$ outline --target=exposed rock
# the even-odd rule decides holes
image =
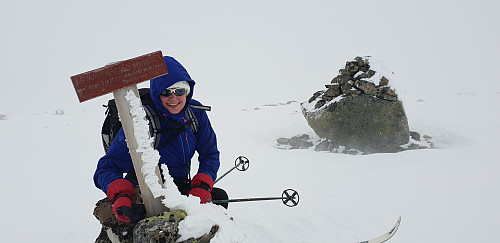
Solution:
[[[389,83],[391,75],[385,74],[375,66],[370,64],[371,57],[357,57],[352,61],[348,61],[343,69],[339,69],[339,75],[333,78],[330,84],[325,85],[326,90],[316,92],[309,100],[307,104],[302,103],[302,111],[308,123],[318,136],[329,141],[316,145],[315,150],[322,151],[326,149],[345,147],[339,151],[351,154],[387,152],[397,152],[403,150],[401,146],[409,143],[410,137],[407,119],[402,102],[398,100],[398,96],[395,90],[390,88]]]
[[[54,114],[57,115],[64,115],[65,114],[64,110],[60,109],[57,109]]]
[[[331,82],[332,84],[336,83],[341,84],[345,84],[352,79],[352,76],[351,75],[347,75],[341,74],[334,78],[333,79]]]
[[[127,224],[120,221],[115,217],[112,211],[112,203],[109,199],[105,198],[99,201],[98,201],[94,210],[94,215],[100,222],[102,226],[101,232],[94,242],[99,243],[109,243],[114,242],[131,243],[133,242],[132,235],[135,224]]]
[[[352,62],[346,62],[345,69],[346,70],[351,74],[349,75],[353,75],[356,74],[359,70],[360,63],[356,61]]]
[[[287,149],[307,149],[315,145],[312,142],[308,141],[310,138],[310,136],[306,134],[301,134],[303,135],[298,135],[291,138],[279,138],[277,139],[277,143],[281,145],[286,146]]]
[[[321,98],[326,101],[330,101],[333,100],[334,97],[325,95],[324,94]]]
[[[338,85],[333,85],[329,88],[328,88],[324,94],[324,96],[331,97],[336,97],[340,95],[341,93],[340,86]]]
[[[324,91],[317,91],[317,93],[316,91],[310,99],[309,98],[309,103],[311,103],[317,98],[324,93],[322,92]]]
[[[316,109],[319,108],[325,104],[326,104],[326,101],[322,99],[318,101],[315,106]]]
[[[350,149],[348,150],[343,151],[343,153],[351,155],[360,155],[364,153],[356,149]]]
[[[308,102],[311,103],[321,96],[322,100],[331,101],[330,97],[336,97],[342,95],[359,95],[363,94],[370,95],[376,95],[377,98],[387,100],[397,100],[397,96],[396,92],[388,87],[389,83],[389,79],[385,76],[377,76],[377,71],[370,68],[369,61],[370,57],[357,57],[352,61],[346,62],[345,68],[339,70],[339,75],[333,78],[330,84],[325,85],[327,89],[326,91],[319,91],[313,94],[313,95]],[[317,101],[316,107],[320,108],[328,102]]]
[[[355,83],[358,88],[363,91],[364,94],[370,95],[374,95],[377,93],[377,89],[375,85],[375,84],[372,83],[368,81],[361,80],[357,80]]]
[[[179,210],[171,212],[163,213],[160,215],[155,217],[151,217],[143,220],[138,223],[133,232],[133,236],[134,242],[143,242],[147,243],[152,242],[176,242],[180,238],[178,226],[179,222],[187,216],[186,212],[182,210]]]
[[[379,86],[387,86],[389,83],[388,79],[384,76],[380,79],[379,84]]]
[[[337,102],[330,104],[327,108],[317,112],[308,112],[303,109],[304,115],[308,123],[318,136],[325,138],[337,144],[340,144],[349,149],[357,149],[366,153],[389,152],[399,152],[399,146],[409,142],[409,131],[407,119],[401,102],[397,101],[396,102],[379,99],[372,96],[364,95],[346,97]]]
[[[172,243],[176,242],[181,236],[178,228],[179,224],[188,214],[183,210],[177,210],[175,211],[162,213],[158,216],[148,218],[141,221],[135,226],[133,233],[133,242],[155,243],[159,242]],[[192,238],[181,242],[184,243],[191,243],[198,242],[196,243],[210,242],[218,230],[219,226],[215,225],[208,234],[196,239]]]
[[[180,210],[166,212],[156,216],[144,219],[136,223],[124,223],[116,219],[112,211],[112,203],[109,199],[105,198],[97,203],[93,213],[102,225],[102,229],[95,243],[110,243],[118,242],[122,243],[143,242],[163,242],[167,243],[172,242],[176,242],[181,236],[178,228],[179,222],[183,220],[187,215],[186,211]],[[210,242],[218,230],[218,226],[214,225],[209,233],[197,239],[191,238],[181,242],[185,243],[204,242]],[[142,203],[139,187],[134,187],[134,195],[132,199],[134,204],[138,204]]]
[[[414,131],[410,131],[410,136],[413,140],[420,141],[420,135],[419,133]]]
[[[395,91],[388,87],[382,87],[377,90],[376,97],[381,99],[388,100],[397,100],[397,95],[395,92]]]
[[[330,151],[331,149],[331,142],[328,140],[324,140],[320,142],[315,146],[314,150],[317,151]]]
[[[297,103],[297,101],[293,100],[289,100],[291,101],[277,103],[269,104],[265,104],[262,106],[271,106],[269,107],[279,106],[288,105],[293,103]],[[321,90],[320,92],[322,92]]]
[[[368,79],[374,76],[376,72],[372,70],[368,70],[364,72],[360,72],[360,74],[355,76],[354,77],[355,80]]]

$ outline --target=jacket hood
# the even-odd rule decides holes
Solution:
[[[168,71],[168,74],[158,77],[154,79],[150,80],[150,91],[151,97],[157,109],[161,112],[171,117],[175,117],[176,115],[170,113],[167,109],[163,107],[160,97],[160,93],[167,88],[180,81],[187,81],[190,86],[190,91],[186,98],[186,105],[180,114],[182,114],[186,107],[190,102],[193,95],[195,82],[196,81],[192,80],[186,69],[176,60],[172,57],[168,56],[164,56],[164,60]]]

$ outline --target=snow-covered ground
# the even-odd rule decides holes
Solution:
[[[0,93],[0,127],[1,199],[0,242],[93,242],[101,227],[92,214],[95,203],[105,195],[93,186],[92,177],[97,161],[103,154],[100,136],[105,104],[110,95],[79,104],[69,77],[110,63],[159,50],[178,59],[196,81],[195,98],[214,108],[208,113],[218,137],[222,163],[219,175],[231,168],[239,155],[250,158],[250,169],[244,172],[234,171],[218,183],[233,198],[280,196],[284,189],[293,188],[300,193],[300,204],[291,209],[278,201],[232,203],[226,213],[235,220],[225,223],[213,242],[352,242],[370,239],[387,231],[401,214],[402,222],[398,232],[390,242],[497,242],[500,213],[500,160],[498,156],[500,129],[500,84],[496,71],[500,65],[500,14],[500,2],[494,0],[460,1],[449,0],[408,2],[395,0],[338,2],[332,1],[216,1],[96,1],[5,1],[0,8],[0,66],[2,79]],[[384,62],[398,79],[390,84],[398,92],[407,113],[410,129],[431,136],[436,148],[398,153],[359,156],[304,150],[284,150],[277,148],[276,139],[305,133],[314,136],[301,114],[299,105],[338,74],[338,69],[356,56],[373,56]]]
[[[216,185],[228,191],[231,198],[279,196],[284,189],[293,188],[301,194],[298,207],[288,208],[279,201],[232,203],[226,213],[235,220],[223,227],[215,242],[225,242],[236,239],[240,242],[355,242],[375,237],[389,229],[401,214],[403,223],[391,242],[494,242],[493,237],[499,229],[496,219],[500,218],[498,186],[500,182],[500,165],[498,157],[500,126],[500,115],[493,111],[500,100],[500,91],[486,91],[482,93],[451,93],[443,91],[431,95],[412,98],[405,102],[411,129],[432,136],[436,149],[408,151],[395,154],[376,154],[359,156],[302,150],[282,150],[276,148],[276,138],[293,136],[301,133],[314,134],[304,120],[297,102],[272,106],[265,104],[233,110],[217,107],[209,114],[217,132],[222,158],[221,174],[232,167],[237,156],[244,155],[250,159],[250,169],[244,172],[234,171]],[[68,110],[36,113],[10,113],[0,124],[3,163],[6,167],[0,180],[3,186],[1,206],[4,212],[1,224],[3,242],[92,242],[99,232],[99,224],[92,214],[93,206],[104,194],[93,187],[91,178],[98,158],[103,154],[99,138],[99,127],[103,117],[102,110],[98,111]]]

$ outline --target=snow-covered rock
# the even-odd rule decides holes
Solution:
[[[402,150],[400,146],[408,143],[410,138],[408,122],[402,102],[398,100],[396,92],[388,86],[392,76],[390,72],[386,72],[378,65],[373,65],[370,57],[357,57],[352,61],[348,61],[343,69],[340,69],[339,74],[328,84],[324,86],[328,89],[316,92],[307,102],[302,103],[302,111],[308,123],[318,136],[328,140],[333,148],[345,147],[349,150],[354,149],[366,153],[397,152]],[[376,64],[381,62],[373,61]]]

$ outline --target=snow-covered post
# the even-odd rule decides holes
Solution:
[[[140,100],[137,87],[138,83],[164,75],[168,73],[161,51],[157,51],[146,55],[107,65],[104,67],[70,77],[74,86],[80,101],[81,102],[112,92],[117,106],[119,115],[126,138],[127,143],[141,191],[141,193],[148,217],[167,211],[167,209],[161,201],[162,197],[157,194],[155,198],[146,181],[146,179],[141,171],[144,164],[136,137],[137,133],[136,134],[133,122],[133,116],[131,112],[131,102]],[[157,181],[158,185],[162,185],[161,178],[158,167],[156,164],[155,173],[157,177],[152,179]],[[151,174],[147,179],[151,181]],[[145,119],[145,115],[141,119]]]
[[[154,195],[148,185],[162,185],[161,175],[156,161],[156,166],[154,169],[156,177],[154,179],[158,183],[152,182],[146,183],[146,176],[151,180],[151,175],[144,175],[143,170],[144,162],[142,156],[143,153],[138,150],[139,146],[137,129],[139,129],[134,123],[131,111],[131,101],[137,101],[141,104],[137,86],[133,85],[114,91],[113,94],[115,100],[119,115],[125,135],[127,143],[138,181],[148,218],[166,211],[168,210],[161,201],[163,198]],[[144,112],[144,117],[138,117],[146,122],[145,113]],[[149,136],[149,130],[146,130],[144,135]],[[153,149],[151,144],[148,145]]]

